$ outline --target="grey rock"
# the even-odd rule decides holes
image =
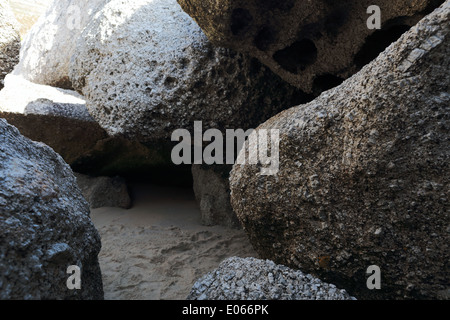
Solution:
[[[194,285],[187,299],[190,300],[356,300],[344,290],[337,289],[335,285],[331,284],[325,283],[318,279],[305,274],[299,270],[294,270],[282,265],[278,265],[269,260],[262,260],[254,258],[243,258],[233,257],[227,259],[221,263],[217,269],[201,277]],[[244,274],[239,278],[235,277],[237,272]]]
[[[86,97],[88,111],[110,135],[120,135],[146,143],[162,140],[169,141],[174,130],[181,128],[191,130],[195,121],[203,121],[203,129],[214,128],[251,128],[305,97],[300,91],[287,84],[256,60],[229,50],[213,47],[201,30],[189,16],[183,12],[175,0],[147,0],[131,1],[112,0],[97,13],[83,31],[71,61],[70,78],[75,89]]]
[[[41,143],[34,142],[22,136],[17,129],[9,125],[4,119],[0,120],[0,299],[52,299],[103,299],[102,277],[98,261],[98,257],[101,247],[100,237],[90,218],[89,205],[83,197],[70,168],[52,149]],[[67,268],[73,264],[81,268],[81,290],[69,290],[66,284],[68,279]]]
[[[448,212],[450,171],[448,167],[450,154],[449,134],[450,78],[448,71],[450,64],[450,0],[421,21],[360,72],[336,88],[326,92],[312,102],[283,112],[261,125],[258,129],[280,129],[280,167],[277,175],[263,176],[258,165],[235,165],[230,176],[231,202],[253,245],[261,257],[305,271],[344,288],[357,298],[382,299],[400,298],[433,299],[449,288],[448,264],[449,258],[449,217]],[[366,283],[366,269],[373,264],[379,266],[382,274],[382,290],[368,290]]]
[[[257,58],[286,81],[300,88],[306,92],[319,92],[337,85],[350,76],[358,71],[360,67],[376,57],[380,52],[422,18],[426,13],[442,4],[443,0],[421,0],[412,2],[401,0],[363,0],[333,1],[313,0],[309,1],[297,0],[248,0],[244,1],[228,0],[214,1],[192,0],[177,0],[183,9],[195,20],[213,43],[218,46],[230,48]],[[381,10],[382,30],[369,29],[366,22],[370,16],[367,12],[370,5],[378,5]]]
[[[165,156],[169,151],[162,150],[161,146],[155,146],[147,147],[135,141],[130,141],[121,137],[112,138],[108,136],[107,132],[99,126],[90,115],[86,107],[85,99],[79,94],[74,91],[34,83],[14,74],[9,74],[5,79],[5,87],[0,92],[0,118],[4,118],[12,125],[18,128],[21,133],[32,140],[43,142],[52,148],[77,172],[95,175],[120,175],[131,171],[150,170],[156,166],[166,164],[170,161],[170,156]]]
[[[15,66],[19,61],[19,53],[21,45],[20,41],[19,26],[10,7],[8,2],[2,1],[0,4],[0,91],[4,86],[4,79],[6,75],[12,71]]]
[[[78,0],[53,0],[48,6],[46,11],[26,35],[23,41],[20,56],[20,61],[14,71],[14,75],[20,75],[33,82],[40,84],[53,86],[68,89],[73,88],[68,76],[69,70],[69,62],[77,44],[77,40],[87,23],[91,20],[93,16],[108,0],[92,0],[88,1]]]
[[[192,165],[193,187],[195,195],[201,211],[201,221],[203,225],[209,226],[220,225],[232,228],[239,228],[241,227],[236,215],[233,210],[230,203],[230,193],[228,177],[229,177],[229,169],[223,168],[222,172],[214,167],[198,165]]]
[[[131,201],[127,185],[125,179],[118,177],[92,177],[85,175],[76,173],[77,182],[85,198],[89,203],[91,208],[110,207],[117,207],[127,209],[131,208]]]
[[[85,105],[81,104],[75,105],[71,105],[56,103],[50,100],[43,98],[41,98],[29,103],[25,109],[24,115],[28,115],[32,114],[37,115],[45,115],[58,117],[62,117],[72,119],[76,119],[87,122],[95,122],[86,109]]]

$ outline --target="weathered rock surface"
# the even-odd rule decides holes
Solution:
[[[195,283],[187,299],[190,300],[355,300],[344,290],[338,289],[335,285],[326,283],[308,274],[305,274],[298,270],[291,269],[282,265],[278,265],[271,261],[252,258],[245,258],[232,257],[222,262],[218,268],[202,277]]]
[[[269,120],[257,129],[280,129],[280,168],[277,175],[261,176],[259,165],[234,165],[230,180],[232,206],[246,229],[253,245],[261,257],[305,271],[344,288],[358,298],[439,298],[449,287],[449,175],[450,77],[448,71],[450,64],[450,0],[421,21],[360,72],[340,86],[323,94],[313,102],[287,110]],[[366,270],[371,265],[379,265],[382,275],[382,290],[368,290],[366,286]]]
[[[0,4],[0,90],[3,89],[5,76],[12,71],[15,65],[19,62],[20,42],[19,25],[12,12],[8,2],[2,1]]]
[[[90,218],[89,205],[83,197],[70,168],[59,155],[46,145],[34,142],[22,136],[17,129],[7,124],[4,119],[0,119],[0,299],[103,299],[102,279],[97,257],[101,247],[100,237]],[[68,279],[67,268],[73,264],[81,268],[81,290],[69,290],[66,284]]]
[[[183,12],[175,0],[143,0],[128,2],[112,0],[95,15],[82,33],[82,37],[78,43],[71,62],[70,77],[75,89],[86,97],[88,111],[110,135],[121,135],[147,143],[162,139],[169,141],[174,130],[180,128],[191,129],[195,120],[203,120],[203,128],[249,128],[255,126],[281,110],[272,107],[292,106],[294,102],[306,98],[298,90],[287,84],[256,60],[228,50],[213,47],[201,30],[189,16]]]
[[[96,175],[114,175],[140,171],[150,170],[155,166],[165,165],[170,162],[170,155],[165,156],[161,146],[147,147],[135,141],[130,141],[120,137],[115,138],[109,137],[105,130],[100,127],[88,113],[84,98],[74,91],[33,83],[20,76],[9,74],[5,79],[5,87],[0,92],[0,118],[4,118],[12,125],[18,128],[21,133],[32,140],[43,142],[55,150],[75,171]]]
[[[131,201],[127,185],[125,179],[118,177],[93,177],[75,173],[78,185],[80,188],[84,197],[89,203],[92,209],[104,207],[117,207],[127,209],[131,208]]]
[[[183,9],[194,18],[212,42],[216,45],[233,49],[257,58],[285,80],[307,92],[321,92],[337,85],[375,57],[393,41],[421,19],[430,8],[435,9],[444,0],[421,0],[417,1],[391,0],[362,0],[332,1],[316,0],[312,1],[294,0],[228,0],[214,1],[192,0],[177,0]],[[369,30],[366,21],[370,16],[366,11],[370,5],[377,5],[381,8],[382,30]]]
[[[193,187],[196,199],[199,205],[201,213],[201,221],[203,225],[209,226],[220,225],[232,228],[241,228],[239,221],[231,206],[230,199],[230,191],[228,178],[230,169],[220,166],[217,170],[210,166],[195,165],[192,165]]]
[[[68,89],[73,87],[68,77],[69,69],[69,62],[77,44],[77,40],[88,22],[92,19],[93,15],[109,0],[93,0],[89,1],[75,0],[54,0],[48,7],[45,13],[40,17],[38,21],[27,34],[23,42],[20,54],[20,60],[19,64],[14,71],[14,74],[23,76],[27,79],[35,83],[53,86]]]

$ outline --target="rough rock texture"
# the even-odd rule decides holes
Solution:
[[[146,143],[162,139],[169,141],[174,130],[180,128],[191,129],[195,120],[202,120],[204,128],[242,128],[255,126],[281,110],[274,110],[273,106],[292,106],[294,102],[306,98],[298,90],[287,84],[256,60],[227,50],[213,47],[201,30],[189,16],[183,12],[175,0],[145,0],[131,1],[112,0],[95,15],[83,32],[71,63],[70,77],[75,89],[86,97],[89,112],[110,135],[121,134]]]
[[[85,175],[76,173],[77,182],[85,198],[89,203],[91,208],[112,207],[117,207],[127,209],[131,208],[131,201],[126,182],[123,178],[117,177],[112,178],[110,177],[92,177]]]
[[[14,16],[8,3],[3,0],[0,4],[0,91],[4,85],[4,77],[13,70],[14,66],[19,62],[20,38],[18,23]]]
[[[101,248],[100,236],[91,221],[89,207],[77,186],[75,178],[70,168],[59,155],[46,145],[34,142],[22,136],[17,129],[7,124],[4,119],[0,119],[0,299],[103,299],[102,279],[97,257]],[[69,290],[66,285],[68,279],[67,268],[72,265],[81,267],[81,290]]]
[[[230,179],[232,205],[248,234],[254,247],[262,257],[317,275],[322,279],[342,287],[358,298],[440,298],[449,287],[449,237],[450,227],[448,211],[449,195],[449,164],[450,64],[450,1],[446,1],[444,5],[425,18],[360,72],[340,86],[323,94],[313,102],[287,110],[261,125],[258,129],[280,129],[280,168],[278,175],[262,176],[258,165],[238,165],[233,168]],[[371,265],[380,266],[382,274],[382,290],[368,290],[366,286],[366,270]]]
[[[202,224],[207,226],[220,225],[233,228],[241,228],[239,221],[230,204],[230,193],[228,177],[230,169],[221,171],[217,170],[210,166],[192,165],[193,185],[195,196],[200,208],[201,214],[201,220]],[[218,166],[220,170],[222,166]]]
[[[291,269],[282,265],[278,265],[271,261],[252,258],[243,258],[233,257],[222,262],[218,268],[199,279],[194,285],[187,299],[190,300],[355,300],[344,290],[339,290],[335,285],[326,283],[310,275],[305,274],[300,271]]]
[[[41,141],[53,148],[75,171],[96,175],[121,175],[127,172],[141,172],[152,169],[153,167],[170,163],[170,156],[163,154],[170,152],[162,150],[161,146],[147,147],[135,141],[130,141],[120,137],[112,138],[93,119],[88,112],[84,98],[74,91],[33,83],[20,76],[9,74],[5,79],[5,87],[0,92],[0,118],[4,118],[12,125],[18,128],[21,134],[35,141]]]
[[[375,57],[388,45],[422,18],[430,8],[436,8],[444,0],[419,0],[415,1],[393,0],[352,0],[340,1],[318,0],[307,1],[301,0],[228,0],[214,1],[192,0],[178,0],[183,9],[194,18],[212,42],[216,45],[234,49],[254,56],[285,80],[307,92],[321,92],[337,85]],[[366,11],[370,5],[378,5],[382,12],[382,30],[368,30],[367,20],[370,16]]]
[[[77,44],[77,40],[86,25],[92,18],[99,8],[110,0],[92,0],[88,1],[80,0],[54,0],[48,7],[45,13],[40,17],[38,21],[27,34],[24,39],[20,53],[20,62],[14,71],[14,74],[23,76],[27,79],[35,83],[53,86],[67,89],[72,87],[68,76],[70,59],[74,51]]]

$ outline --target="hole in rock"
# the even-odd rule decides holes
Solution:
[[[286,48],[275,53],[273,57],[278,64],[284,69],[294,74],[298,74],[302,71],[309,65],[313,64],[317,58],[317,49],[313,41],[308,39],[304,39],[294,43],[290,46]]]
[[[231,30],[233,34],[233,35],[237,35],[245,31],[249,26],[253,20],[253,18],[249,11],[245,9],[242,8],[238,8],[233,11],[231,18]]]
[[[383,52],[388,46],[399,39],[401,35],[410,29],[410,26],[402,24],[388,27],[381,30],[376,31],[366,39],[365,43],[355,57],[354,61],[356,66],[359,68],[361,68],[372,61],[377,58],[379,54]]]
[[[258,49],[265,52],[274,41],[275,40],[275,36],[273,30],[268,26],[264,26],[259,32],[254,41],[255,45]]]

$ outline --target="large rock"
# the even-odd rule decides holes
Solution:
[[[103,299],[102,279],[98,259],[98,255],[101,248],[100,236],[91,221],[89,206],[78,187],[74,176],[70,168],[59,155],[46,145],[34,142],[22,136],[17,129],[7,124],[4,119],[0,119],[0,299]],[[77,265],[81,270],[81,290],[69,290],[67,284],[70,274],[67,273],[68,266]]]
[[[375,57],[388,45],[422,18],[430,8],[436,8],[444,0],[420,0],[416,1],[390,0],[305,1],[301,0],[226,0],[214,1],[192,0],[178,0],[183,9],[194,18],[212,42],[216,45],[234,49],[251,55],[257,58],[285,80],[307,92],[319,92],[337,85]],[[366,11],[370,5],[377,5],[381,8],[382,30],[368,29],[366,21],[370,17]]]
[[[450,0],[425,18],[360,72],[340,86],[323,94],[311,103],[292,108],[272,118],[257,129],[279,129],[279,171],[277,175],[262,176],[259,165],[235,165],[231,174],[230,183],[232,205],[248,234],[254,247],[262,257],[317,275],[322,279],[343,287],[358,298],[440,298],[449,287],[448,264],[449,258],[449,162],[450,150],[448,141],[450,102],[449,85],[450,47],[449,43]],[[366,270],[372,264],[381,268],[381,290],[369,290],[366,286]]]
[[[222,262],[218,268],[202,277],[195,283],[187,299],[190,300],[355,300],[344,290],[339,290],[335,285],[331,284],[325,283],[309,274],[305,274],[298,270],[291,269],[282,265],[278,265],[271,261],[252,258],[245,258],[232,257]]]
[[[4,86],[4,79],[6,75],[12,71],[14,67],[19,61],[20,42],[19,25],[12,12],[8,2],[2,1],[0,4],[0,91]]]
[[[281,110],[275,107],[292,105],[296,100],[305,98],[303,94],[284,82],[256,60],[228,50],[213,47],[201,30],[174,0],[148,0],[130,1],[112,0],[98,12],[84,30],[75,50],[71,63],[70,77],[75,89],[86,97],[89,112],[110,135],[123,135],[146,143],[162,139],[170,141],[173,130],[180,128],[191,129],[195,120],[202,120],[204,128],[247,128],[255,126]]]
[[[230,191],[228,177],[229,179],[230,166],[215,166],[197,165],[192,165],[193,187],[196,199],[201,211],[201,224],[208,226],[221,225],[226,227],[235,228],[241,228],[239,221],[231,206],[230,199]]]
[[[109,137],[105,130],[100,127],[89,114],[83,97],[74,91],[33,83],[20,76],[9,74],[5,79],[5,87],[0,92],[0,118],[4,118],[12,125],[18,128],[21,133],[32,140],[43,142],[55,150],[75,171],[93,175],[120,175],[153,170],[155,166],[167,165],[170,161],[170,150],[165,151],[161,146],[147,147],[136,141],[132,141],[119,137],[115,138]]]
[[[12,74],[8,74],[4,79],[5,87],[0,92],[0,112],[14,113],[28,115],[51,115],[74,119],[87,122],[95,122],[93,118],[88,113],[85,100],[82,96],[75,91],[52,87],[47,85],[40,85],[27,80],[23,76]]]
[[[131,201],[125,179],[118,177],[93,177],[86,175],[76,173],[77,182],[85,198],[89,203],[92,209],[104,207],[117,207],[127,209],[131,208]]]
[[[54,0],[48,6],[46,11],[26,35],[22,44],[20,55],[20,62],[14,71],[14,74],[23,76],[27,79],[35,83],[53,86],[67,89],[73,87],[68,76],[70,59],[76,47],[78,38],[86,25],[92,18],[99,8],[110,0],[92,0],[88,1],[76,0]]]

